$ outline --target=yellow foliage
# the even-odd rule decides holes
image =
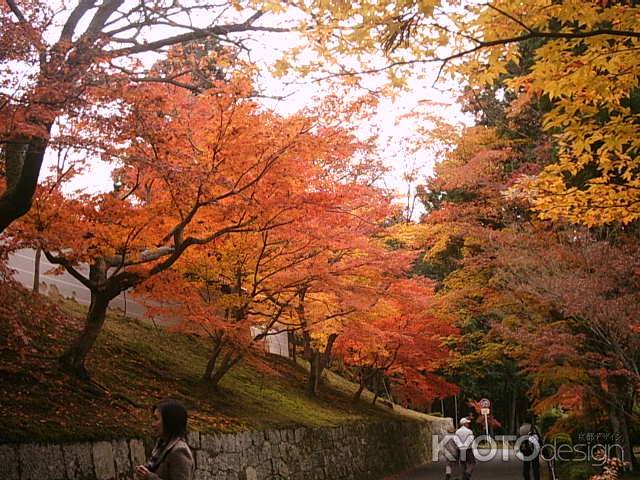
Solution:
[[[529,72],[507,84],[516,93],[525,87],[554,102],[554,109],[546,115],[544,126],[554,136],[559,149],[558,163],[548,167],[534,182],[527,180],[527,190],[536,210],[545,218],[562,218],[591,225],[618,222],[626,223],[640,219],[640,112],[630,106],[630,97],[640,89],[640,40],[639,29],[640,9],[631,2],[606,2],[595,0],[493,0],[481,3],[457,0],[365,0],[358,2],[306,1],[299,7],[309,15],[301,28],[311,40],[312,49],[330,63],[338,63],[348,56],[349,72],[370,71],[372,55],[385,48],[391,67],[386,73],[390,85],[403,88],[419,64],[445,59],[443,73],[473,86],[489,85],[506,72],[509,62],[519,63],[518,41],[534,39],[540,43]],[[582,172],[586,167],[595,172],[577,189],[565,180]],[[303,72],[312,73],[317,71],[301,65]]]
[[[386,231],[385,240],[394,242],[410,249],[421,249],[428,243],[433,229],[431,225],[423,224],[405,223],[401,223],[393,226]]]

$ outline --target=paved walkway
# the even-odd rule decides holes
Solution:
[[[523,478],[521,471],[522,465],[515,457],[512,452],[506,452],[508,457],[505,461],[503,458],[503,452],[499,451],[495,458],[491,460],[482,462],[478,461],[476,469],[472,477],[473,480],[519,480]],[[426,465],[396,477],[391,477],[395,480],[440,480],[444,478],[444,463],[440,462]],[[452,478],[456,479],[461,479],[461,472],[454,472]]]

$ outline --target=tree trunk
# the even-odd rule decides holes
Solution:
[[[212,390],[217,391],[219,387],[219,383],[224,376],[243,358],[243,354],[236,352],[234,346],[225,339],[223,332],[219,332],[214,338],[214,345],[201,380],[206,383]],[[218,364],[220,356],[224,349],[227,350]]]
[[[615,456],[629,463],[629,467],[633,470],[637,463],[634,458],[628,425],[628,418],[631,418],[633,406],[633,386],[629,385],[627,378],[623,377],[611,378],[610,384],[608,410],[610,420],[614,436],[613,443],[617,446],[613,451]],[[626,407],[628,404],[630,407],[628,412]]]
[[[214,345],[211,354],[209,358],[204,372],[202,378],[202,382],[209,382],[212,376],[216,366],[217,360],[222,349],[222,339],[216,338],[214,341]]]
[[[380,384],[380,375],[379,373],[375,375],[374,392],[374,397],[372,401],[372,405],[375,405],[377,400],[379,396]]]
[[[309,363],[309,375],[307,381],[307,389],[310,396],[316,396],[317,392],[317,380],[318,352],[312,347],[311,336],[306,330],[302,330],[303,344],[303,356]]]
[[[388,383],[388,379],[383,372],[382,374],[381,372],[382,378],[382,384],[384,389],[387,396],[387,400],[392,403],[397,403],[394,397],[393,396],[391,385],[392,384]]]
[[[221,380],[244,356],[240,353],[229,351],[223,358],[217,370],[215,370],[210,378],[209,382],[209,386],[215,391],[219,391],[219,384]]]
[[[33,138],[29,139],[21,139],[14,142],[7,142],[4,147],[4,158],[8,184],[6,190],[0,197],[0,234],[4,231],[11,223],[28,212],[31,206],[44,156],[45,150],[49,140],[45,138]],[[48,133],[51,129],[52,122],[43,126]]]
[[[35,251],[34,270],[33,289],[33,293],[39,294],[40,274],[40,270],[42,250],[39,246]]]
[[[310,368],[308,380],[308,391],[310,395],[314,397],[317,396],[318,388],[319,365],[320,361],[319,357],[320,355],[318,351],[313,351],[310,356]]]
[[[309,361],[311,360],[312,352],[312,346],[311,337],[307,331],[303,331],[303,357]]]
[[[352,399],[352,402],[355,403],[359,400],[365,387],[364,383],[365,382],[361,380],[360,384]]]
[[[517,405],[517,392],[515,388],[512,391],[510,406],[510,424],[508,432],[516,436],[519,433],[517,432],[518,426],[516,421]]]
[[[102,259],[98,258],[90,266],[89,276],[94,285],[100,286],[91,290],[91,302],[82,333],[65,353],[60,357],[60,362],[63,367],[80,378],[90,381],[90,377],[85,367],[86,357],[93,346],[105,322],[107,309],[111,300],[121,292],[114,289],[107,291],[104,287],[107,281],[107,263]]]
[[[624,453],[624,460],[629,462],[629,467],[630,471],[635,471],[637,467],[637,462],[634,455],[633,450],[628,423],[628,418],[630,418],[624,410],[620,407],[619,411],[621,431],[621,435],[622,445]]]
[[[331,334],[328,339],[325,348],[325,352],[321,353],[319,359],[318,372],[317,379],[318,377],[318,382],[321,381],[323,371],[329,366],[329,364],[331,361],[331,356],[333,347],[338,336],[337,334]]]
[[[107,295],[91,292],[91,304],[86,319],[83,331],[77,339],[72,345],[60,358],[60,362],[63,367],[80,378],[87,380],[90,378],[85,366],[85,361],[88,353],[94,344],[101,330],[106,318],[106,313],[110,300]]]
[[[297,362],[297,353],[294,335],[292,331],[288,331],[288,343],[290,348],[290,352],[293,363],[296,364]]]
[[[332,349],[338,336],[337,334],[331,334],[328,339],[323,354],[317,351],[311,347],[311,342],[305,339],[305,350],[308,342],[310,354],[310,369],[308,383],[309,394],[314,397],[317,396],[322,373],[329,363],[330,362]]]
[[[629,462],[631,470],[633,467],[634,459],[626,417],[624,410],[618,405],[610,405],[609,412],[610,420],[614,436],[613,440],[616,446],[612,451],[613,454],[624,461]]]
[[[365,383],[366,379],[363,366],[362,368],[361,366],[359,373],[359,387],[357,391],[355,393],[352,399],[352,402],[355,403],[359,400],[363,391],[365,387]]]
[[[631,439],[631,434],[630,421],[633,417],[634,405],[636,405],[636,396],[634,392],[622,408],[623,422],[623,432],[625,436],[630,458],[630,465],[631,471],[636,472],[640,471],[640,464],[633,452],[633,442]]]

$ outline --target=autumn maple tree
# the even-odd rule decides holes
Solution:
[[[446,342],[454,336],[455,330],[450,323],[437,318],[429,313],[433,299],[433,282],[421,277],[395,279],[380,295],[375,305],[364,311],[346,326],[336,344],[336,354],[347,365],[356,369],[359,385],[353,400],[359,399],[366,385],[374,385],[374,403],[380,389],[387,388],[399,402],[417,408],[424,408],[437,398],[443,398],[458,392],[457,388],[439,376],[438,371],[450,358],[450,352]],[[386,387],[387,378],[391,384]]]
[[[249,39],[297,30],[297,24],[278,16],[283,11],[276,2],[249,1],[243,2],[193,2],[179,3],[160,0],[128,3],[120,0],[103,2],[82,0],[56,8],[43,1],[9,0],[0,4],[0,61],[2,65],[0,115],[0,139],[4,164],[2,194],[0,198],[0,232],[30,208],[47,147],[52,139],[52,126],[57,119],[71,119],[88,114],[102,106],[93,93],[94,89],[109,88],[122,80],[141,85],[150,83],[174,85],[196,91],[205,88],[226,75],[219,63],[207,61],[222,50],[231,49],[238,54],[249,50]],[[167,54],[169,48],[183,53],[179,69],[149,68],[148,58],[172,61]],[[307,27],[299,29],[300,35],[315,35],[317,25],[307,16]]]
[[[443,151],[441,160],[434,168],[434,176],[426,181],[417,194],[427,210],[419,224],[395,226],[391,236],[399,244],[422,251],[413,272],[437,282],[437,292],[431,299],[430,314],[444,324],[453,324],[460,334],[448,344],[452,354],[442,371],[446,378],[456,382],[467,399],[490,398],[495,401],[494,410],[504,421],[505,428],[513,432],[528,406],[526,395],[527,381],[519,371],[513,349],[493,328],[504,319],[511,318],[509,295],[491,284],[495,274],[491,256],[496,241],[507,229],[518,228],[532,218],[527,203],[519,199],[506,197],[503,193],[521,174],[540,170],[530,153],[538,148],[534,141],[515,140],[503,134],[499,127],[480,118],[479,125],[458,130],[452,127],[442,139],[451,146]],[[484,110],[471,102],[468,109],[484,114]],[[470,100],[477,102],[477,97],[470,95]],[[509,126],[499,122],[502,128]]]
[[[511,89],[546,98],[553,102],[553,109],[544,117],[545,127],[559,143],[558,160],[526,185],[540,212],[552,218],[569,217],[591,225],[613,221],[631,222],[638,217],[638,175],[634,163],[637,158],[638,79],[633,73],[639,57],[635,54],[640,37],[636,21],[637,7],[633,1],[573,0],[551,5],[545,0],[517,3],[506,0],[496,0],[484,3],[435,0],[395,3],[367,1],[339,6],[315,1],[291,6],[270,2],[179,4],[172,2],[137,3],[87,1],[54,13],[43,4],[11,1],[2,4],[4,62],[21,61],[30,67],[29,82],[18,87],[16,72],[4,79],[5,89],[11,91],[2,107],[3,152],[8,162],[1,229],[28,209],[53,122],[59,115],[74,115],[93,106],[84,93],[94,85],[105,85],[116,76],[125,75],[139,82],[156,81],[183,84],[179,74],[152,76],[135,61],[142,53],[163,51],[166,47],[199,40],[221,45],[247,44],[237,34],[294,31],[309,42],[291,49],[275,64],[275,71],[283,74],[293,69],[320,78],[387,74],[392,85],[403,86],[422,64],[436,63],[446,75],[463,76],[475,86],[495,82],[512,64],[522,62],[519,47],[523,42],[538,42],[533,63],[525,74],[508,82]],[[198,17],[216,18],[216,24],[198,25]],[[62,27],[51,36],[51,23],[62,23]]]
[[[300,332],[303,349],[302,355],[309,363],[308,391],[313,395],[317,395],[323,372],[330,364],[335,343],[345,327],[353,320],[357,314],[368,307],[371,301],[369,295],[374,287],[370,284],[380,280],[379,275],[385,275],[391,272],[382,273],[373,269],[380,268],[384,253],[377,251],[375,245],[362,245],[327,251],[321,265],[314,266],[314,270],[303,273],[297,290],[292,312],[284,321],[293,326],[293,329]],[[320,276],[315,273],[318,267],[322,268]]]
[[[368,144],[357,140],[348,129],[317,124],[319,135],[309,135],[294,155],[282,156],[272,171],[252,189],[253,228],[192,249],[164,275],[156,277],[142,285],[139,290],[151,313],[179,319],[178,328],[206,335],[212,340],[211,354],[202,379],[213,388],[217,388],[222,377],[249,352],[252,344],[276,331],[302,330],[302,326],[288,322],[298,305],[301,291],[322,286],[324,293],[332,277],[344,276],[366,260],[373,260],[361,246],[366,245],[360,237],[371,231],[373,220],[383,214],[387,202],[380,191],[370,186],[366,168],[356,154],[368,150]],[[349,265],[354,252],[358,252],[357,265]],[[327,99],[332,115],[337,102]],[[259,329],[257,338],[251,337],[252,327]],[[346,292],[352,289],[346,282],[341,284]]]
[[[291,286],[289,306],[277,321],[298,337],[302,345],[302,355],[309,363],[308,391],[313,395],[317,395],[323,371],[330,363],[335,343],[346,327],[374,303],[379,291],[394,278],[406,271],[408,257],[388,251],[376,235],[382,228],[382,222],[388,211],[388,200],[381,192],[364,185],[338,183],[328,191],[318,193],[328,199],[339,195],[343,203],[326,209],[324,214],[307,226],[307,233],[317,254],[286,272]]]
[[[519,350],[518,357],[534,380],[533,387],[537,399],[536,408],[540,413],[559,404],[569,413],[562,423],[577,422],[601,409],[607,413],[611,428],[623,450],[617,454],[626,459],[633,459],[630,432],[634,417],[633,408],[639,388],[637,331],[638,327],[638,246],[627,242],[609,243],[586,231],[555,231],[548,229],[509,235],[498,251],[497,263],[503,288],[521,303],[526,302],[532,312],[534,306],[546,315],[523,316],[520,325],[502,329],[505,334],[527,347]]]
[[[84,331],[62,358],[63,365],[85,377],[85,359],[102,326],[108,303],[120,293],[171,267],[190,248],[206,244],[231,233],[269,229],[278,224],[278,217],[257,223],[260,208],[255,196],[260,183],[268,180],[278,162],[284,158],[296,158],[317,144],[318,137],[310,131],[317,119],[301,116],[284,119],[260,110],[254,102],[245,98],[249,83],[241,78],[231,82],[219,82],[216,88],[196,96],[177,86],[150,85],[145,88],[134,86],[122,94],[130,104],[129,112],[104,124],[102,137],[94,140],[102,146],[103,157],[116,163],[117,188],[111,193],[70,197],[60,195],[47,201],[47,209],[65,211],[65,216],[58,216],[43,232],[33,228],[38,222],[37,216],[23,223],[13,235],[37,235],[50,262],[60,265],[91,291],[92,300]],[[77,268],[82,261],[91,267],[87,276]],[[103,121],[96,115],[94,122]]]

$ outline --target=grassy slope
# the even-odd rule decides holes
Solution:
[[[148,435],[150,418],[149,406],[168,395],[181,400],[189,407],[191,427],[203,431],[234,431],[293,425],[326,426],[359,421],[373,421],[390,416],[429,417],[409,412],[391,412],[385,406],[381,409],[362,402],[352,406],[348,395],[356,387],[332,374],[330,381],[338,386],[324,387],[320,399],[310,399],[305,392],[305,369],[283,359],[271,357],[255,358],[240,364],[222,380],[220,393],[210,392],[199,380],[206,361],[207,349],[206,339],[163,331],[139,321],[123,318],[112,312],[87,363],[94,379],[109,390],[109,395],[96,396],[71,377],[58,369],[54,360],[78,331],[84,308],[70,301],[60,301],[60,305],[69,318],[60,326],[59,320],[55,325],[42,318],[27,332],[33,340],[24,356],[6,343],[0,343],[0,435],[0,443],[34,441],[74,441]],[[6,335],[7,321],[0,317],[0,338]]]

